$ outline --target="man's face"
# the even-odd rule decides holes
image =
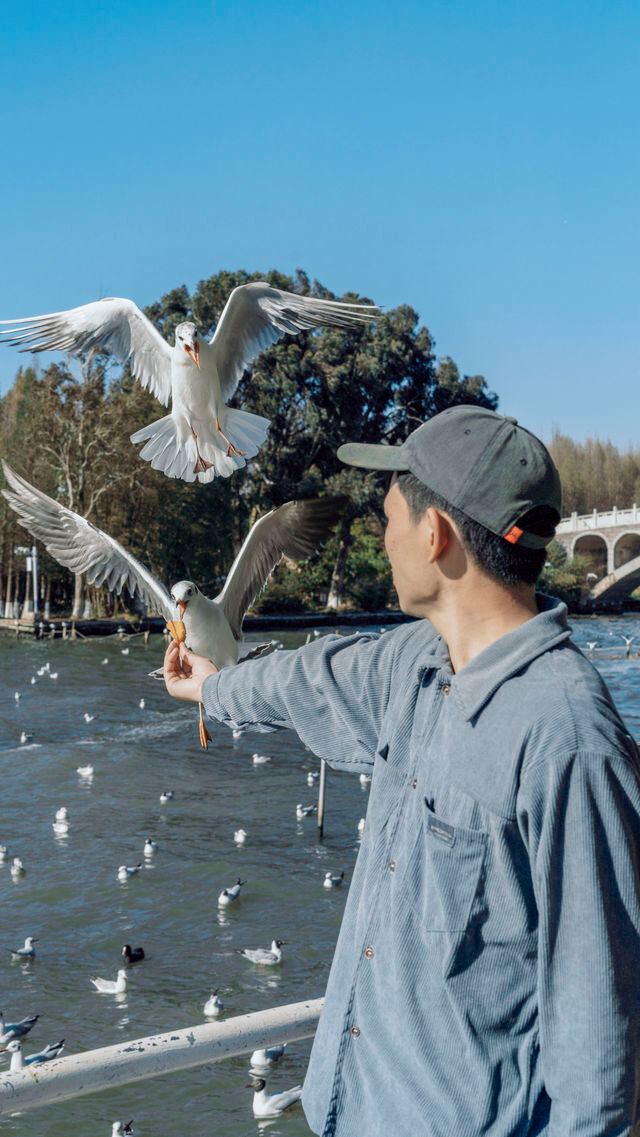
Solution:
[[[398,486],[394,480],[384,500],[384,510],[387,520],[385,535],[385,548],[391,565],[394,583],[402,610],[409,614],[424,615],[424,602],[428,601],[434,584],[432,566],[429,561],[426,517],[416,524],[412,521],[407,503]]]

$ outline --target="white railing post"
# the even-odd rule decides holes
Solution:
[[[169,1073],[218,1061],[278,1043],[290,1042],[314,1036],[324,999],[315,999],[235,1017],[222,1022],[201,1024],[57,1059],[12,1073],[5,1071],[0,1074],[0,1116],[11,1114]]]

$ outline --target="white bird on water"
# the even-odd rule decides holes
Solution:
[[[203,1010],[204,1014],[209,1017],[218,1017],[224,1009],[224,1005],[218,995],[218,989],[215,989],[205,1004]]]
[[[121,654],[125,656],[127,656],[129,654],[130,650],[128,647],[126,648],[122,648],[121,650]]]
[[[362,787],[366,787],[370,784],[372,779],[372,775],[368,774],[361,773],[359,776],[359,780]]]
[[[342,885],[344,878],[344,870],[338,875],[332,875],[331,871],[326,871],[324,879],[323,886],[328,889],[339,887]]]
[[[241,887],[248,882],[239,878],[238,879],[235,885],[222,890],[218,897],[218,907],[225,907],[231,904],[237,900],[240,894]]]
[[[33,738],[33,734],[23,730],[21,733],[20,740],[21,745],[27,744]]]
[[[20,857],[14,857],[10,869],[11,876],[16,879],[24,875],[26,871]]]
[[[145,699],[141,698],[139,702],[139,709],[143,710],[144,708],[145,710]]]
[[[11,955],[14,960],[31,960],[35,958],[36,952],[34,947],[34,943],[39,941],[37,937],[28,936],[25,940],[23,947],[15,949],[9,949]]]
[[[129,866],[123,865],[119,866],[117,874],[117,879],[122,882],[126,882],[131,877],[137,874],[142,868],[142,862],[134,866]]]
[[[58,1057],[64,1048],[64,1038],[56,1043],[49,1043],[42,1051],[24,1058],[22,1051],[22,1044],[20,1040],[15,1038],[3,1049],[7,1052],[11,1054],[10,1073],[22,1070],[26,1066],[43,1063]]]
[[[370,324],[380,313],[374,305],[358,305],[289,293],[260,281],[236,287],[229,296],[210,341],[202,337],[193,321],[181,322],[175,329],[175,344],[172,348],[132,300],[110,297],[61,312],[1,322],[8,326],[1,340],[29,352],[63,350],[80,355],[99,345],[115,355],[123,365],[128,362],[134,376],[166,406],[172,401],[171,413],[131,435],[131,442],[146,442],[139,455],[168,476],[189,481],[209,482],[218,474],[226,478],[256,454],[264,441],[269,424],[266,418],[227,407],[244,373],[258,354],[288,334],[330,325],[350,328]]]
[[[55,834],[58,835],[66,835],[69,830],[69,822],[68,811],[66,807],[61,807],[56,812],[55,819],[52,826]]]
[[[299,802],[296,807],[296,815],[299,820],[310,816],[315,812],[317,807],[314,805],[304,806]]]
[[[311,787],[315,785],[319,778],[319,771],[309,771],[307,775],[307,784]]]
[[[365,825],[365,818],[363,817],[359,820],[357,828],[359,837],[362,837],[364,831]]]
[[[64,806],[57,809],[55,816],[56,821],[64,821],[68,820],[68,808]]]
[[[271,761],[271,757],[267,755],[262,755],[258,753],[254,753],[252,756],[252,761],[254,765],[258,765],[267,763]]]
[[[3,862],[6,858],[8,854],[8,846],[5,844],[0,844],[0,862]]]
[[[132,1127],[133,1119],[126,1123],[119,1121],[112,1122],[112,1133],[111,1137],[130,1137],[135,1133]]]
[[[266,1081],[262,1078],[253,1078],[246,1088],[254,1089],[253,1104],[253,1113],[256,1118],[262,1118],[277,1117],[298,1102],[302,1095],[302,1086],[298,1085],[287,1091],[272,1094],[268,1094],[266,1090]]]
[[[101,661],[101,665],[108,665],[109,661],[110,660],[106,657]]]
[[[127,973],[125,969],[120,969],[117,973],[117,980],[111,981],[98,977],[90,977],[90,981],[99,993],[120,994],[125,992],[127,984]]]
[[[20,692],[15,691],[17,692],[14,692],[14,699],[16,703],[20,702],[21,696]]]
[[[23,1037],[30,1032],[37,1022],[40,1016],[38,1015],[27,1017],[14,1023],[9,1023],[5,1022],[3,1013],[0,1010],[0,1046],[3,1046],[15,1038]]]
[[[154,856],[157,852],[159,847],[158,842],[152,839],[147,838],[145,842],[144,848],[143,852],[145,857],[149,858]]]
[[[84,722],[88,724],[95,720],[95,715],[85,712],[83,718],[84,716]]]
[[[255,1050],[251,1055],[249,1064],[253,1067],[265,1067],[276,1063],[281,1060],[284,1055],[286,1044],[280,1044],[274,1046]]]
[[[20,477],[3,460],[2,467],[11,489],[1,491],[29,533],[40,539],[58,562],[73,571],[86,573],[88,582],[98,586],[106,582],[110,590],[119,594],[123,586],[170,621],[175,621],[177,607],[184,629],[186,647],[196,654],[208,658],[220,669],[262,652],[266,645],[245,643],[242,636],[242,620],[283,556],[298,560],[310,556],[321,542],[326,539],[345,505],[345,498],[327,498],[288,502],[263,516],[253,525],[231,567],[222,590],[215,599],[208,599],[192,581],[179,581],[170,591],[115,540],[86,520],[47,496]],[[200,705],[200,740],[205,749],[210,737],[205,729]],[[162,670],[153,673],[161,678]]]
[[[165,804],[170,801],[174,799],[174,792],[171,790],[161,792],[160,799],[161,804]]]
[[[77,774],[82,778],[87,779],[92,779],[94,772],[94,767],[90,764],[85,765],[77,767],[76,770]]]
[[[260,948],[254,949],[235,949],[236,953],[239,954],[252,963],[264,966],[280,964],[282,957],[281,947],[287,943],[286,941],[277,940],[273,939],[270,949],[264,949]]]
[[[243,845],[246,841],[248,834],[243,828],[239,828],[238,830],[234,831],[234,842],[238,845]]]

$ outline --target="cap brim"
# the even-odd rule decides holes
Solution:
[[[409,463],[405,445],[395,446],[372,444],[349,443],[341,446],[337,452],[337,456],[343,463],[358,467],[370,469],[405,472],[409,470]]]

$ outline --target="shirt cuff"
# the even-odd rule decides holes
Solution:
[[[221,676],[221,671],[206,677],[203,683],[201,691],[202,697],[202,701],[206,717],[220,721],[225,721],[228,717],[223,709],[217,696],[218,687]]]

